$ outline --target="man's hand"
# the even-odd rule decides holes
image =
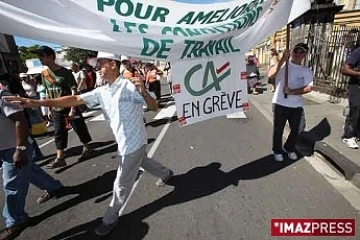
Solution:
[[[27,158],[26,151],[18,150],[17,149],[13,155],[13,160],[16,168],[20,169],[24,167],[27,163]]]
[[[146,91],[143,81],[140,77],[133,77],[129,79],[134,83],[134,84],[137,88],[140,93],[143,94],[146,92]]]
[[[20,104],[22,107],[27,108],[31,108],[40,106],[40,105],[36,103],[39,101],[27,98],[24,98],[16,96],[5,96],[1,98],[5,100],[6,101],[11,102],[15,104]]]
[[[285,61],[290,58],[291,52],[289,49],[286,49],[283,54],[283,57],[282,57],[284,61]]]
[[[283,92],[284,90],[284,93],[288,95],[292,95],[293,92],[292,89],[291,89],[288,87],[284,87]]]

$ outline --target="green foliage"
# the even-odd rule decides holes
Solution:
[[[97,51],[87,50],[78,48],[70,47],[66,50],[66,52],[65,57],[64,55],[65,60],[80,64],[84,64],[87,58],[90,57],[96,57],[97,55]]]
[[[28,47],[23,46],[19,47],[18,48],[20,56],[21,59],[24,64],[28,58],[29,59],[37,58],[37,54],[30,52],[33,50],[35,50],[39,48],[40,46],[36,44]]]

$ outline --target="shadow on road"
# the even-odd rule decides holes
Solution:
[[[239,167],[229,172],[225,172],[220,169],[221,163],[215,162],[208,165],[194,168],[186,173],[174,176],[168,184],[174,186],[174,190],[162,197],[132,212],[121,217],[118,227],[109,235],[107,239],[138,239],[138,231],[146,233],[144,229],[145,226],[143,221],[150,216],[167,207],[183,203],[211,195],[224,189],[231,186],[236,187],[243,180],[249,180],[261,178],[285,168],[294,163],[294,161],[274,162],[272,154]],[[51,239],[91,239],[86,237],[90,236],[94,230],[93,222],[98,220],[75,227]],[[104,188],[106,185],[101,184]],[[94,186],[92,189],[96,189]]]
[[[299,149],[301,149],[301,152],[306,156],[312,156],[314,153],[314,149],[316,142],[319,142],[323,140],[331,134],[331,126],[327,118],[325,118],[321,121],[309,131],[307,131],[303,132],[300,136],[300,140],[298,143]]]

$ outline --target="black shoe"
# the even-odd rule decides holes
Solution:
[[[28,219],[23,222],[19,224],[14,226],[8,227],[4,229],[0,232],[0,240],[11,240],[15,238],[20,235],[23,230],[28,227],[29,223],[29,219]]]

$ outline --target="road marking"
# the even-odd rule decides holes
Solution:
[[[148,153],[148,157],[151,158],[152,158],[154,154],[161,142],[165,135],[167,131],[170,126],[171,122],[167,122],[156,139],[154,143],[150,149],[150,150]],[[161,111],[166,111],[167,113],[166,117],[167,116],[170,118],[175,114],[176,110],[175,105],[171,105],[163,109],[162,109],[158,115],[162,114],[161,113]],[[169,108],[172,110],[167,111],[167,108]],[[165,115],[164,113],[163,115]]]
[[[54,138],[46,142],[39,146],[39,148],[42,148],[54,142],[55,140]],[[83,113],[83,117],[91,116],[93,114],[97,112],[98,111],[89,111],[91,112]],[[73,129],[71,129],[67,132],[69,133],[73,131]],[[86,120],[87,123],[90,120]],[[100,116],[95,117],[97,118]],[[101,113],[100,117],[102,115]],[[92,120],[91,118],[90,122]]]
[[[343,176],[339,174],[335,171],[324,161],[320,159],[313,156],[314,157],[304,157],[305,160],[319,173],[347,200],[357,211],[360,211],[360,190],[353,184],[349,181],[345,180]],[[258,103],[254,101],[250,101],[263,115],[265,118],[273,124],[273,115],[269,112]],[[289,134],[290,130],[286,127],[284,131],[285,135]]]
[[[246,119],[246,116],[244,112],[240,112],[238,113],[228,114],[226,115],[228,119]]]
[[[319,173],[324,176],[324,177],[336,190],[340,192],[341,196],[342,194],[345,199],[347,199],[350,204],[358,211],[360,211],[360,191],[357,187],[340,175],[325,163],[324,160],[320,160],[319,158],[313,157],[305,157],[305,160]]]
[[[83,117],[86,118],[96,113],[98,111],[94,110],[93,111],[89,111],[89,112],[82,113]]]
[[[105,121],[104,115],[102,114],[100,114],[100,115],[94,118],[93,118],[90,120],[91,122],[96,121]]]
[[[176,108],[175,104],[174,104],[169,105],[168,103],[168,106],[160,111],[154,118],[154,120],[158,120],[166,118],[171,118],[174,114],[176,110]]]

